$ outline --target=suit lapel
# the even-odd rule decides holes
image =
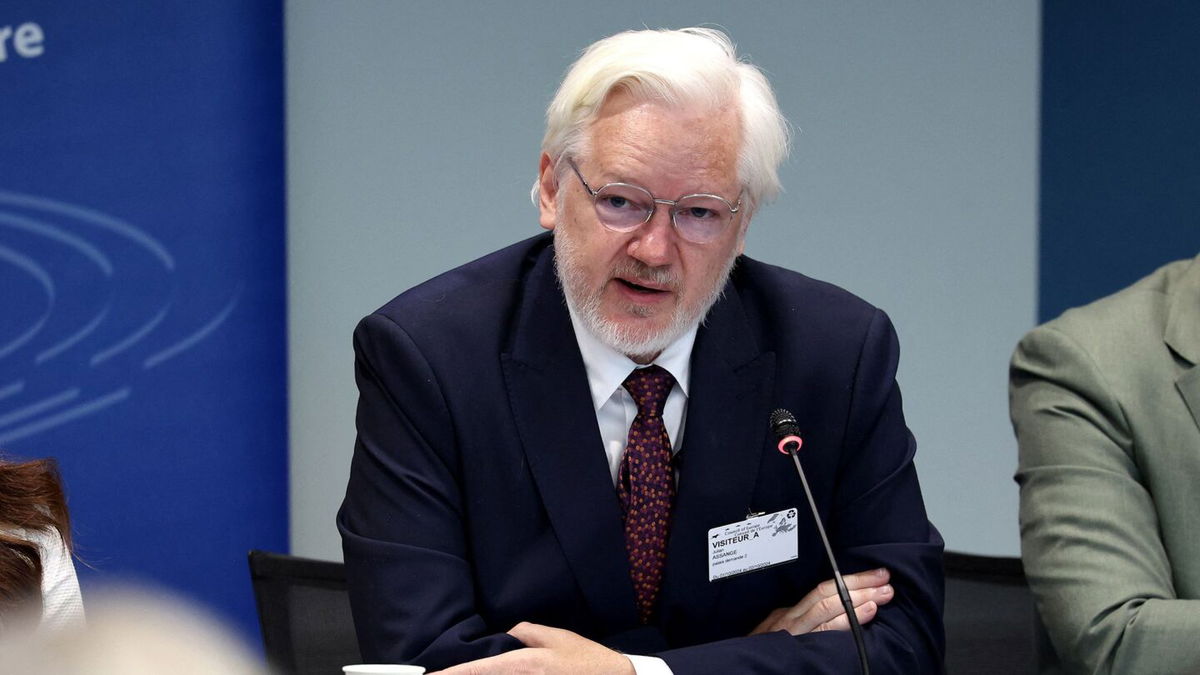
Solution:
[[[1194,422],[1200,427],[1200,365],[1200,323],[1200,256],[1192,262],[1179,283],[1178,290],[1173,293],[1165,337],[1166,344],[1181,358],[1191,365],[1176,381],[1176,386],[1188,407]]]
[[[707,531],[713,527],[743,519],[754,506],[751,501],[768,427],[769,395],[773,388],[774,353],[760,353],[736,291],[730,284],[725,297],[714,306],[698,334],[692,356],[692,374],[685,431],[678,461],[679,485],[669,544],[662,600],[663,607],[686,607],[685,614],[705,617],[723,585],[708,582]]]
[[[531,472],[545,506],[551,524],[583,595],[602,624],[614,628],[633,626],[637,621],[618,501],[612,484],[577,342],[553,270],[552,249],[547,247],[533,266],[510,341],[511,351],[501,355],[511,408]]]
[[[1200,427],[1200,367],[1193,366],[1176,381],[1176,386],[1188,407],[1194,422]]]

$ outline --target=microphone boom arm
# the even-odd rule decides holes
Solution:
[[[857,617],[850,594],[839,569],[804,472],[798,456],[798,452],[802,444],[797,424],[793,415],[784,409],[777,409],[771,415],[771,428],[779,438],[778,451],[791,456],[801,483],[825,551],[831,566],[837,591],[849,623],[859,657],[861,671],[863,675],[870,675],[862,629]]]

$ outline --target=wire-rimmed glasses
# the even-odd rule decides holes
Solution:
[[[673,224],[677,232],[687,241],[699,244],[711,243],[723,233],[741,208],[741,197],[734,205],[718,195],[704,193],[684,195],[675,200],[655,198],[648,190],[639,186],[621,182],[609,183],[594,190],[583,177],[573,159],[568,158],[568,163],[592,198],[597,216],[601,224],[608,229],[616,232],[627,233],[649,221],[652,217],[658,204],[669,205]]]

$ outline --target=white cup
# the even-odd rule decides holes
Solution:
[[[378,664],[358,664],[343,666],[343,673],[347,674],[366,675],[423,675],[425,672],[425,668],[420,666],[412,665]]]

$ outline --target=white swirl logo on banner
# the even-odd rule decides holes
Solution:
[[[0,190],[0,288],[5,288],[0,314],[0,447],[11,441],[29,437],[97,412],[130,398],[143,374],[183,354],[214,334],[238,306],[244,284],[235,281],[222,305],[180,312],[191,284],[180,282],[175,255],[146,231],[105,213],[61,201]]]

